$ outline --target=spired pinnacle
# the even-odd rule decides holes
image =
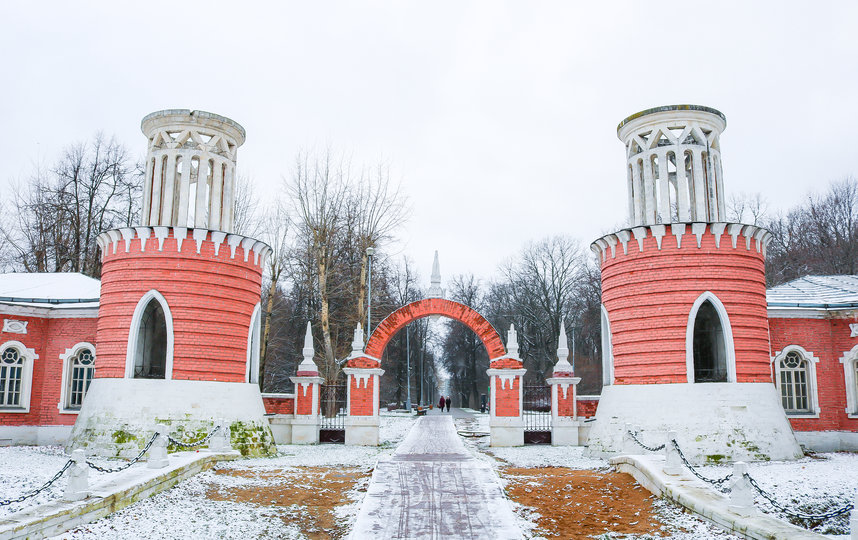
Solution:
[[[363,354],[364,345],[362,325],[359,321],[354,332],[352,347],[352,356],[359,355]]]
[[[572,373],[572,367],[568,360],[569,353],[567,337],[565,329],[565,324],[562,320],[559,335],[557,354],[558,360],[554,367],[554,372]]]
[[[427,298],[443,298],[444,292],[441,286],[441,278],[438,252],[436,249],[434,256],[431,278],[430,279],[430,287],[427,294]]]
[[[313,343],[312,329],[310,321],[308,321],[306,331],[304,345],[302,353],[303,353],[303,359],[298,368],[298,371],[318,371],[318,368],[313,359],[315,353]]]
[[[510,329],[508,333],[507,346],[507,356],[518,357],[519,353],[519,349],[517,341],[517,332],[515,331],[514,324],[510,324]]]

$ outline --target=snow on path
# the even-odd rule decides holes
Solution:
[[[477,460],[464,446],[457,434],[451,417],[439,415],[422,416],[390,459],[379,461],[362,504],[355,524],[350,535],[351,539],[465,538],[520,539],[522,535],[496,474],[487,463]]]

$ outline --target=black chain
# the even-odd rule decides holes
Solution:
[[[213,430],[203,438],[193,443],[184,443],[175,439],[168,435],[167,438],[169,443],[177,447],[184,448],[192,448],[203,445],[208,442],[211,438],[220,428],[220,426],[215,426]]]
[[[631,437],[638,445],[647,450],[653,452],[659,452],[665,448],[665,444],[655,447],[651,447],[647,446],[640,441],[637,437],[635,432],[629,431],[627,432]]]
[[[849,503],[838,509],[822,514],[809,514],[801,512],[794,512],[786,508],[777,502],[772,495],[763,490],[749,474],[745,472],[744,476],[760,495],[761,495],[778,510],[794,518],[809,520],[823,521],[838,516],[845,514],[854,509],[854,505]]]
[[[37,489],[27,493],[15,499],[0,500],[0,506],[5,506],[23,501],[29,498],[32,498],[48,488],[65,473],[74,462],[73,460],[68,460],[61,470],[56,473],[52,478],[43,485]]]
[[[121,466],[114,468],[103,468],[87,460],[86,464],[94,470],[104,473],[110,473],[119,472],[128,468],[139,461],[150,448],[158,436],[158,432],[155,432],[138,455],[129,462]]]
[[[682,452],[676,440],[672,440],[671,442],[678,453],[683,463],[692,473],[696,477],[705,482],[713,485],[722,492],[730,492],[729,488],[723,485],[733,477],[732,473],[720,479],[712,479],[705,477],[698,472],[696,470],[686,458]]]

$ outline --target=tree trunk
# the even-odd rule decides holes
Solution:
[[[264,326],[259,361],[258,384],[262,392],[264,382],[265,366],[266,357],[270,332],[272,312],[277,283],[279,278],[279,273],[272,272],[272,278],[268,293],[268,298],[266,308]]]
[[[327,384],[335,384],[338,374],[338,372],[334,356],[330,332],[329,300],[327,286],[327,268],[323,254],[319,256],[318,269],[318,276],[321,304],[321,311],[320,316],[323,335],[323,343],[325,355],[325,376]]]

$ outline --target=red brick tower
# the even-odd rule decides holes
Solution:
[[[726,222],[720,146],[720,136],[727,123],[722,112],[702,106],[680,105],[645,110],[626,119],[618,126],[618,136],[626,144],[629,227],[596,240],[591,247],[599,258],[602,270],[604,389],[589,443],[592,452],[608,454],[619,451],[626,424],[639,427],[654,440],[663,439],[668,430],[678,431],[680,445],[698,460],[793,458],[801,455],[771,382],[765,289],[764,256],[770,233],[758,226]]]
[[[98,237],[103,262],[97,340],[96,375],[72,435],[71,445],[106,454],[136,454],[155,421],[172,423],[174,431],[205,433],[221,418],[231,423],[234,437],[244,453],[266,453],[274,447],[256,380],[258,369],[260,297],[262,273],[270,248],[260,241],[234,233],[235,169],[237,148],[245,141],[245,129],[230,119],[202,111],[166,110],[145,116],[141,127],[149,142],[140,226],[109,231]]]

